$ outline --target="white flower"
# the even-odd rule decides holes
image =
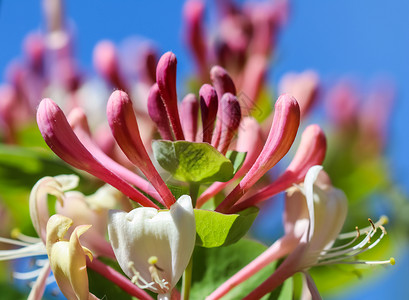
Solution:
[[[108,227],[109,238],[119,264],[124,272],[139,288],[146,288],[159,294],[158,298],[167,297],[182,275],[188,264],[194,248],[196,232],[194,213],[190,196],[184,195],[167,210],[159,210],[149,207],[143,207],[137,208],[128,213],[120,211],[111,211]]]

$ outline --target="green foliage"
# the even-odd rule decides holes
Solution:
[[[233,150],[229,150],[226,154],[226,158],[227,158],[232,162],[234,170],[234,174],[240,169],[243,164],[247,154],[247,152],[238,152]]]
[[[174,142],[168,141],[154,141],[152,145],[153,152],[156,159],[163,168],[172,174],[174,178],[182,181],[194,183],[208,183],[216,181],[226,182],[232,178],[234,169],[231,161],[224,156],[208,143],[196,143],[184,141],[178,141]]]
[[[227,247],[211,248],[196,247],[193,256],[193,271],[191,295],[191,299],[203,299],[214,291],[219,286],[245,266],[259,255],[266,250],[265,246],[257,242],[249,240],[243,239],[235,244]],[[272,263],[253,276],[243,283],[233,289],[223,298],[224,300],[235,299],[241,299],[248,294],[259,285],[273,273],[275,269],[275,263]],[[270,297],[272,295],[267,295],[262,299],[273,299],[288,300],[292,299],[292,293],[291,288],[288,284],[278,288],[281,294]]]
[[[213,211],[197,209],[195,209],[196,231],[197,231],[196,244],[203,247],[209,248],[229,245],[235,243],[247,233],[259,212],[259,209],[255,207],[251,207],[237,214],[224,214]]]

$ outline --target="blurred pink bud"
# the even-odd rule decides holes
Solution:
[[[332,122],[339,126],[343,126],[350,127],[355,125],[357,121],[359,108],[359,96],[357,92],[352,85],[352,84],[345,81],[339,83],[330,90],[326,98],[326,110],[329,117]]]
[[[285,94],[279,97],[275,105],[274,120],[267,140],[259,156],[249,171],[241,181],[216,209],[216,211],[223,212],[228,212],[232,206],[270,169],[288,152],[295,138],[299,126],[300,118],[300,113],[297,101],[292,96]]]
[[[156,49],[153,45],[147,43],[140,47],[138,55],[137,60],[138,65],[137,66],[139,78],[148,85],[150,86],[156,82],[156,68],[158,60],[158,55]]]
[[[154,203],[141,193],[111,171],[100,162],[87,150],[74,133],[64,114],[58,106],[50,99],[43,99],[40,103],[37,113],[37,121],[39,129],[45,141],[52,151],[56,154],[63,160],[74,167],[87,172],[114,186],[130,198],[144,206],[148,206],[158,208]]]
[[[38,73],[42,73],[44,65],[45,43],[44,38],[38,33],[32,33],[27,36],[24,41],[24,51],[28,59],[29,65],[34,71]]]
[[[94,49],[93,58],[94,67],[99,73],[106,80],[116,88],[123,90],[128,90],[121,74],[119,64],[118,57],[116,49],[114,45],[111,41],[105,40],[98,43]]]
[[[124,153],[132,163],[139,168],[155,188],[162,198],[164,204],[169,208],[176,200],[162,179],[152,163],[140,137],[139,130],[132,103],[129,97],[125,92],[116,90],[118,91],[113,92],[108,101],[107,110],[108,121],[112,132],[118,144]]]
[[[203,27],[203,23],[204,5],[202,1],[198,0],[190,0],[185,3],[183,13],[185,21],[186,34],[185,38],[188,45],[193,55],[199,69],[199,73],[203,81],[208,77],[207,60],[207,55],[206,38]]]
[[[16,129],[16,122],[21,120],[20,119],[17,113],[18,111],[18,102],[17,93],[15,89],[12,85],[2,84],[0,87],[0,122],[1,132],[4,136],[5,142],[9,143],[13,143],[17,142]]]
[[[301,118],[307,115],[317,98],[319,86],[319,79],[318,75],[315,71],[310,70],[300,73],[288,73],[280,79],[279,88],[279,93],[287,93],[293,95],[297,100],[300,106]]]
[[[183,130],[181,125],[179,116],[177,100],[176,81],[176,74],[177,60],[175,54],[168,52],[163,54],[158,63],[156,71],[156,80],[159,88],[160,94],[164,102],[166,109],[174,134],[176,140],[184,140]]]
[[[242,79],[241,90],[250,100],[247,104],[247,111],[250,112],[256,102],[261,91],[267,70],[267,58],[261,55],[252,55],[248,60],[243,71],[243,75]]]
[[[151,88],[149,93],[147,107],[148,105],[148,112],[150,117],[157,126],[159,132],[162,138],[166,140],[174,140],[174,139],[170,125],[170,123],[164,103],[160,95],[158,85],[155,83]]]
[[[184,98],[180,106],[180,112],[182,120],[182,124],[185,138],[188,141],[194,142],[196,139],[197,130],[198,122],[198,116],[199,104],[197,98],[193,93],[188,93]]]
[[[211,143],[212,135],[214,127],[214,123],[216,119],[218,108],[218,97],[216,91],[212,86],[208,84],[203,84],[199,91],[200,102],[202,125],[202,137],[203,135],[202,141],[204,142]]]
[[[309,125],[304,131],[302,135],[301,140],[296,153],[292,161],[282,175],[278,177],[275,181],[243,201],[240,201],[232,207],[231,211],[237,212],[261,202],[280,192],[285,190],[290,187],[295,183],[303,182],[305,176],[310,168],[315,165],[321,165],[325,157],[327,147],[325,135],[321,128],[317,125]]]
[[[217,92],[219,99],[226,93],[230,93],[234,95],[236,95],[236,88],[234,83],[232,79],[228,73],[225,69],[219,66],[213,66],[210,72],[210,74],[211,80]]]
[[[221,99],[220,103],[220,107],[222,114],[222,124],[221,131],[220,142],[218,146],[218,151],[223,154],[226,153],[233,138],[239,126],[241,119],[241,110],[240,105],[237,99],[234,95],[230,93],[225,93]]]
[[[241,121],[238,132],[238,137],[236,147],[236,151],[241,152],[246,152],[247,154],[244,162],[241,168],[237,172],[234,177],[234,178],[227,182],[215,182],[207,189],[201,194],[197,201],[196,207],[199,208],[207,201],[218,193],[224,188],[228,185],[246,174],[254,163],[259,155],[263,147],[263,143],[260,126],[254,118],[246,117]]]

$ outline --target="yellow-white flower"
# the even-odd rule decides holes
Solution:
[[[128,213],[120,211],[111,211],[108,227],[109,238],[119,264],[127,276],[140,288],[146,288],[159,294],[157,299],[166,299],[179,280],[187,266],[191,257],[195,243],[196,231],[194,213],[190,196],[184,195],[167,210],[158,210],[154,208],[146,207],[137,208]]]

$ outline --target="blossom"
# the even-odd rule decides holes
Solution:
[[[65,240],[64,237],[68,230],[72,225],[73,221],[69,218],[59,215],[54,215],[48,220],[47,227],[46,247],[51,269],[52,269],[58,285],[65,296],[69,299],[87,300],[88,299],[99,299],[89,292],[88,283],[88,277],[86,267],[86,255],[91,261],[93,258],[92,252],[80,244],[79,237],[89,229],[92,225],[83,225],[76,227],[71,235],[69,240]]]
[[[250,293],[245,299],[259,299],[276,288],[288,278],[298,272],[305,273],[307,284],[313,299],[320,299],[318,291],[311,277],[308,273],[308,269],[314,266],[342,263],[359,264],[395,264],[394,259],[373,262],[355,260],[356,256],[374,247],[379,243],[386,233],[382,225],[387,222],[385,216],[374,224],[369,218],[371,226],[362,230],[357,229],[356,233],[339,234],[346,219],[347,209],[347,199],[344,193],[331,185],[328,176],[322,170],[322,166],[314,166],[309,169],[302,185],[291,188],[287,191],[286,205],[284,216],[284,225],[285,235],[277,241],[258,257],[228,280],[206,299],[219,299],[234,287],[249,278],[267,265],[286,255],[287,257],[271,276]],[[340,246],[333,247],[335,241],[348,238],[352,240]],[[381,232],[377,238],[373,239],[379,228]],[[367,233],[361,238],[361,231]]]
[[[195,221],[191,198],[184,194],[167,210],[157,210],[153,208],[145,207],[137,208],[128,213],[121,211],[111,211],[108,227],[109,238],[119,264],[127,276],[140,288],[146,288],[159,294],[157,299],[167,299],[170,295],[172,289],[177,283],[188,264],[194,248],[196,233]]]

